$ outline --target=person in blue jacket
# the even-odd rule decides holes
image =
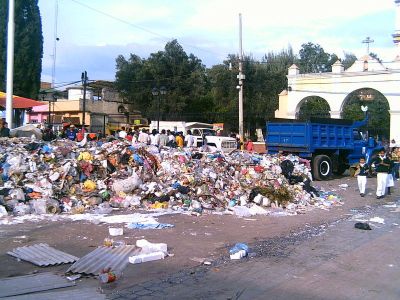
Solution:
[[[66,130],[65,134],[67,139],[74,141],[75,141],[77,136],[77,132],[78,132],[73,124],[72,125],[71,124],[67,130]]]

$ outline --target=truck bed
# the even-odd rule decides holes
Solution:
[[[288,120],[284,122],[267,122],[267,130],[266,143],[269,152],[288,151],[286,152],[300,153],[303,155],[307,156],[319,149],[324,150],[333,149],[352,150],[354,145],[353,134],[353,128],[351,124],[347,124],[343,122],[334,123],[336,122],[314,123],[308,121],[304,122]]]

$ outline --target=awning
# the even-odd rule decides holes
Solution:
[[[43,103],[32,99],[18,96],[13,95],[13,108],[16,109],[22,109],[31,108],[31,107],[43,105]],[[0,91],[0,106],[4,108],[6,107],[6,93]]]

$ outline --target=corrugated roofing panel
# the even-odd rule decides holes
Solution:
[[[27,246],[16,248],[6,254],[8,254],[21,259],[32,263],[39,266],[45,266],[56,265],[61,264],[72,263],[78,260],[78,257],[63,252],[51,247],[47,244],[35,244],[37,245]]]
[[[133,245],[126,245],[113,248],[111,247],[100,247],[89,253],[74,263],[66,272],[77,273],[92,275],[98,275],[102,273],[102,271],[109,268],[111,270],[115,272],[119,272],[123,270],[129,262],[129,257],[140,253],[141,249]]]
[[[45,292],[26,294],[28,295],[21,295],[7,298],[7,300],[38,300],[36,299],[45,300],[69,300],[73,299],[86,300],[106,300],[106,295],[99,292],[97,288],[84,288],[80,287],[78,288],[70,288],[59,290]]]
[[[65,287],[74,286],[76,282],[71,282],[64,278],[60,276],[56,275],[52,273],[39,273],[30,275],[7,278],[0,280],[0,297],[6,297],[20,295],[49,290],[61,288]]]

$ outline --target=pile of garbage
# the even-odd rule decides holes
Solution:
[[[328,207],[335,204],[340,204],[340,199],[335,196],[320,193],[311,186],[311,175],[308,161],[293,155],[283,156],[262,155],[241,151],[237,151],[227,154],[209,151],[205,148],[193,149],[159,148],[140,144],[132,144],[121,140],[93,141],[82,144],[66,140],[62,140],[46,143],[27,138],[1,138],[0,143],[0,216],[10,213],[15,215],[69,212],[75,214],[86,212],[109,213],[114,208],[154,209],[167,208],[183,210],[198,214],[208,211],[232,211],[238,215],[246,215],[251,208],[251,213],[267,213],[269,209],[297,212],[314,206]]]

